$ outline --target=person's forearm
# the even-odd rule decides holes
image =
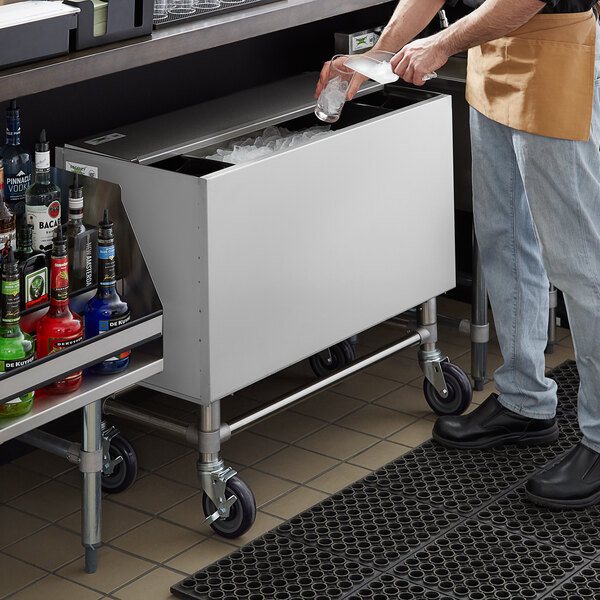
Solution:
[[[435,16],[445,3],[445,0],[400,0],[390,20],[384,29],[380,38],[374,48],[377,50],[384,50],[396,52],[420,33],[429,23]]]
[[[468,15],[456,22],[449,28],[436,34],[438,41],[447,57],[511,33],[534,17],[547,4],[539,0],[487,0],[481,6]]]

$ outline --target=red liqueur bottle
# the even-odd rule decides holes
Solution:
[[[41,358],[71,346],[83,340],[83,321],[80,316],[71,312],[69,305],[69,291],[67,241],[63,236],[60,226],[53,241],[51,260],[51,273],[50,280],[51,286],[49,311],[37,322],[37,357]],[[71,392],[77,390],[82,384],[82,370],[50,384],[44,388],[45,392],[54,394]]]

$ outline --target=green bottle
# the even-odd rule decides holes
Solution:
[[[34,342],[31,336],[22,332],[20,325],[20,289],[18,264],[14,256],[14,249],[10,247],[7,255],[2,264],[2,284],[1,295],[2,315],[0,323],[0,372],[7,372],[33,362],[35,355],[35,349]],[[34,398],[34,390],[21,396],[8,401],[0,405],[0,418],[20,416],[30,411],[33,406]]]

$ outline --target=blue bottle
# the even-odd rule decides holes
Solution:
[[[86,339],[109,332],[128,323],[131,317],[129,307],[126,301],[116,290],[115,248],[114,243],[113,224],[109,219],[108,210],[104,210],[104,220],[99,224],[98,237],[98,287],[96,295],[88,302],[85,311],[85,335]],[[117,373],[127,368],[130,358],[130,351],[128,350],[118,355],[111,357],[96,365],[89,368],[89,372],[96,374],[108,374]]]
[[[16,216],[17,222],[21,225],[23,221],[25,209],[25,191],[30,187],[32,178],[32,165],[31,154],[21,145],[20,138],[21,132],[19,111],[16,101],[12,99],[6,113],[6,143],[0,149],[0,157],[4,161],[5,195],[6,203],[10,209]]]

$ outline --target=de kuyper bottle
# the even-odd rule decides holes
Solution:
[[[20,325],[20,291],[18,266],[14,254],[14,249],[10,247],[6,256],[2,263],[2,284],[1,295],[2,315],[0,323],[0,372],[8,372],[27,365],[33,362],[35,357],[35,346],[32,337],[22,331]],[[20,416],[30,411],[34,402],[34,392],[32,391],[0,404],[0,418]]]
[[[130,320],[131,316],[127,302],[116,290],[116,272],[113,224],[109,219],[108,210],[104,210],[104,220],[99,224],[98,235],[98,287],[96,295],[88,302],[85,312],[85,339],[113,331],[117,328],[127,324]],[[105,360],[89,369],[91,373],[102,374],[117,373],[128,367],[130,358],[130,351],[127,350],[118,355]]]

